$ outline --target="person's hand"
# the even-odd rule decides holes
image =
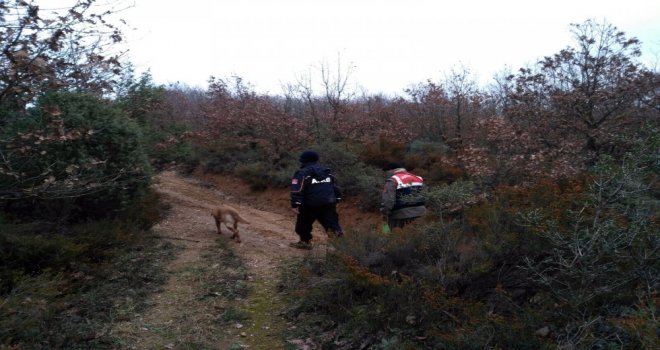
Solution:
[[[294,214],[299,215],[299,208],[297,207],[295,208],[291,208],[291,210]]]

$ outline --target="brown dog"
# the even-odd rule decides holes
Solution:
[[[237,243],[241,243],[238,228],[238,222],[249,224],[247,220],[240,216],[240,215],[236,209],[230,206],[226,205],[222,205],[212,210],[211,214],[214,218],[218,232],[218,234],[222,234],[221,227],[221,223],[224,223],[225,227],[233,232],[231,239],[235,238]]]

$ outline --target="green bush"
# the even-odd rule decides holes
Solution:
[[[198,165],[197,153],[191,141],[183,136],[192,129],[190,120],[185,120],[184,116],[176,115],[177,111],[173,111],[172,105],[185,102],[186,92],[176,90],[168,91],[165,87],[155,85],[149,72],[144,73],[136,80],[133,76],[132,68],[130,66],[127,70],[127,76],[115,104],[133,121],[140,126],[144,141],[144,147],[151,163],[156,169],[161,169],[166,165],[173,163],[182,166],[182,170],[190,172]],[[176,96],[179,100],[174,99]]]
[[[426,191],[425,195],[426,199],[426,205],[429,210],[429,215],[433,215],[438,217],[441,220],[453,210],[458,210],[471,201],[476,201],[476,189],[474,183],[467,181],[457,181],[447,185],[435,186],[426,186]]]
[[[145,235],[145,231],[161,218],[167,208],[161,204],[157,193],[149,192],[136,198],[115,218],[67,225],[65,233],[52,232],[52,227],[33,223],[29,224],[0,223],[0,349],[4,346],[23,348],[116,348],[116,340],[107,332],[109,323],[129,319],[146,307],[147,295],[154,293],[167,278],[164,267],[165,261],[172,258],[173,245]]]
[[[0,294],[10,291],[15,286],[17,279],[24,275],[35,275],[48,271],[70,271],[81,265],[104,261],[113,255],[116,248],[134,242],[140,232],[150,229],[152,225],[161,220],[167,207],[161,203],[158,195],[154,192],[149,192],[131,201],[129,207],[115,218],[74,224],[66,227],[66,234],[52,231],[52,227],[36,224],[0,224]]]
[[[374,168],[363,163],[359,158],[356,151],[349,145],[344,143],[335,143],[327,142],[313,147],[320,155],[320,163],[330,168],[337,179],[339,185],[346,196],[357,196],[361,197],[361,204],[363,209],[368,210],[375,210],[380,205],[380,197],[383,185],[385,180],[382,172]]]
[[[331,348],[350,349],[361,347],[378,348],[385,345],[379,339],[387,339],[391,348],[401,348],[406,344],[412,348],[457,349],[512,348],[544,349],[543,340],[533,335],[539,324],[537,319],[516,320],[499,314],[518,309],[514,306],[505,307],[497,304],[492,296],[497,283],[498,274],[507,274],[508,269],[491,267],[484,270],[480,266],[490,258],[472,254],[464,248],[471,240],[463,235],[457,227],[432,226],[413,231],[408,230],[399,235],[384,235],[374,232],[357,232],[335,243],[336,250],[324,259],[311,258],[300,262],[283,275],[285,289],[295,301],[287,316],[303,321],[293,336],[302,337],[314,334],[314,339]]]
[[[397,234],[385,235],[375,232],[356,232],[334,243],[334,250],[323,259],[308,259],[295,266],[296,276],[285,272],[283,286],[296,301],[288,316],[306,320],[297,332],[298,337],[311,334],[325,346],[340,343],[346,350],[364,345],[375,348],[381,346],[374,339],[384,339],[401,347],[405,339],[419,348],[459,349],[505,348],[524,349],[578,348],[601,349],[615,348],[632,349],[652,348],[657,339],[657,290],[660,285],[660,261],[655,253],[660,249],[657,184],[657,144],[651,143],[636,153],[615,161],[604,157],[589,175],[559,182],[542,181],[531,187],[500,187],[489,199],[465,209],[451,219],[420,226],[411,225]],[[468,182],[430,190],[430,207],[437,207],[452,197],[462,202],[470,198],[474,189]]]
[[[238,146],[229,145],[225,145],[218,148],[208,148],[201,151],[202,164],[206,172],[215,173],[230,173],[238,166],[244,164],[248,164],[260,161],[261,157],[260,153],[258,149],[245,149]]]
[[[164,130],[148,124],[141,127],[145,142],[145,148],[151,163],[156,169],[161,169],[166,165],[174,163],[182,166],[184,170],[191,171],[199,162],[198,155],[191,141],[181,138],[181,136],[188,131],[188,127],[183,124],[178,124],[170,125]]]
[[[282,155],[276,160],[268,160],[260,148],[242,148],[230,146],[224,146],[219,149],[208,150],[201,158],[207,159],[203,163],[206,171],[217,173],[231,173],[237,176],[250,185],[253,190],[263,190],[269,187],[282,188],[287,188],[290,184],[291,177],[300,165],[298,161],[298,153]],[[330,142],[311,147],[320,154],[320,164],[331,168],[344,194],[348,196],[358,196],[362,197],[363,208],[372,210],[378,207],[380,200],[381,186],[383,181],[381,172],[361,162],[346,144]]]
[[[546,313],[547,322],[558,324],[556,336],[561,346],[585,346],[589,348],[605,348],[612,347],[639,348],[649,340],[637,329],[655,325],[657,330],[657,321],[652,318],[638,319],[638,327],[630,327],[626,322],[630,314],[644,308],[647,303],[657,299],[656,293],[660,283],[660,261],[655,254],[648,254],[660,250],[660,228],[653,218],[660,209],[658,193],[648,190],[655,186],[654,182],[658,175],[657,170],[648,166],[656,162],[660,157],[658,152],[648,153],[646,148],[642,153],[628,155],[617,161],[604,155],[593,168],[587,197],[582,207],[572,212],[569,224],[535,215],[526,217],[528,225],[546,242],[547,253],[534,259],[530,257],[524,261],[524,267],[533,281],[538,284],[548,302],[558,305]],[[652,149],[658,150],[656,142]]]
[[[294,168],[284,167],[274,167],[264,162],[254,162],[252,163],[238,164],[232,173],[237,176],[243,181],[250,185],[251,189],[254,191],[262,191],[270,187],[279,188],[286,188],[290,185],[291,177],[294,172]]]
[[[147,297],[156,292],[167,279],[165,268],[166,262],[172,258],[174,248],[170,243],[146,238],[138,232],[125,233],[135,238],[125,245],[114,248],[103,263],[88,263],[78,262],[68,271],[47,270],[37,275],[17,274],[11,292],[0,294],[0,348],[35,349],[116,349],[119,341],[108,331],[114,322],[129,320],[148,307]],[[104,228],[99,224],[96,229]]]
[[[4,211],[16,218],[35,218],[62,223],[80,221],[88,219],[113,217],[149,184],[151,171],[143,148],[139,127],[108,102],[89,95],[74,93],[54,93],[42,97],[27,116],[12,119],[3,131],[1,147],[8,160],[6,167],[0,174],[0,198],[4,203]]]
[[[234,170],[234,174],[238,176],[241,180],[249,184],[252,190],[257,191],[262,191],[266,189],[270,184],[270,180],[267,175],[269,170],[268,165],[261,162],[256,162],[254,163],[250,163],[238,165]]]

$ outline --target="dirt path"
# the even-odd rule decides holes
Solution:
[[[289,248],[288,243],[296,240],[297,236],[293,232],[294,216],[259,209],[260,205],[245,198],[237,198],[208,183],[181,176],[170,170],[157,175],[155,188],[171,206],[171,214],[154,228],[156,233],[178,245],[181,249],[169,267],[170,278],[160,293],[153,297],[150,308],[143,314],[136,314],[133,321],[118,324],[113,333],[121,339],[124,348],[147,349],[210,348],[215,349],[281,349],[286,346],[280,333],[289,326],[281,316],[284,305],[276,291],[277,267],[289,258],[306,254],[322,255],[327,247],[324,234],[314,231],[316,246],[311,252]],[[242,244],[229,240],[230,232],[223,227],[223,236],[217,233],[209,210],[220,203],[228,204],[238,209],[251,224],[239,224]],[[242,259],[244,270],[227,262],[226,258],[233,253]],[[241,284],[247,285],[248,295],[241,295]]]

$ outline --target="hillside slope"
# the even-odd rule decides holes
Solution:
[[[153,296],[150,309],[144,314],[138,315],[131,321],[118,324],[113,333],[121,339],[125,348],[203,348],[226,349],[230,348],[271,349],[283,348],[286,344],[281,335],[285,327],[292,327],[280,316],[284,306],[276,291],[277,267],[290,258],[306,254],[323,255],[327,248],[325,235],[316,228],[314,233],[315,247],[311,252],[298,250],[288,247],[288,243],[298,240],[293,231],[295,216],[286,214],[286,205],[279,213],[258,209],[264,206],[252,197],[230,195],[210,182],[181,176],[171,170],[157,175],[155,188],[171,206],[169,216],[154,228],[156,234],[179,245],[178,254],[168,268],[170,278],[160,293]],[[218,236],[210,210],[220,203],[228,204],[238,209],[251,224],[239,224],[242,243],[229,240],[230,234],[223,226],[223,234]],[[231,258],[235,254],[242,263],[236,264]]]

